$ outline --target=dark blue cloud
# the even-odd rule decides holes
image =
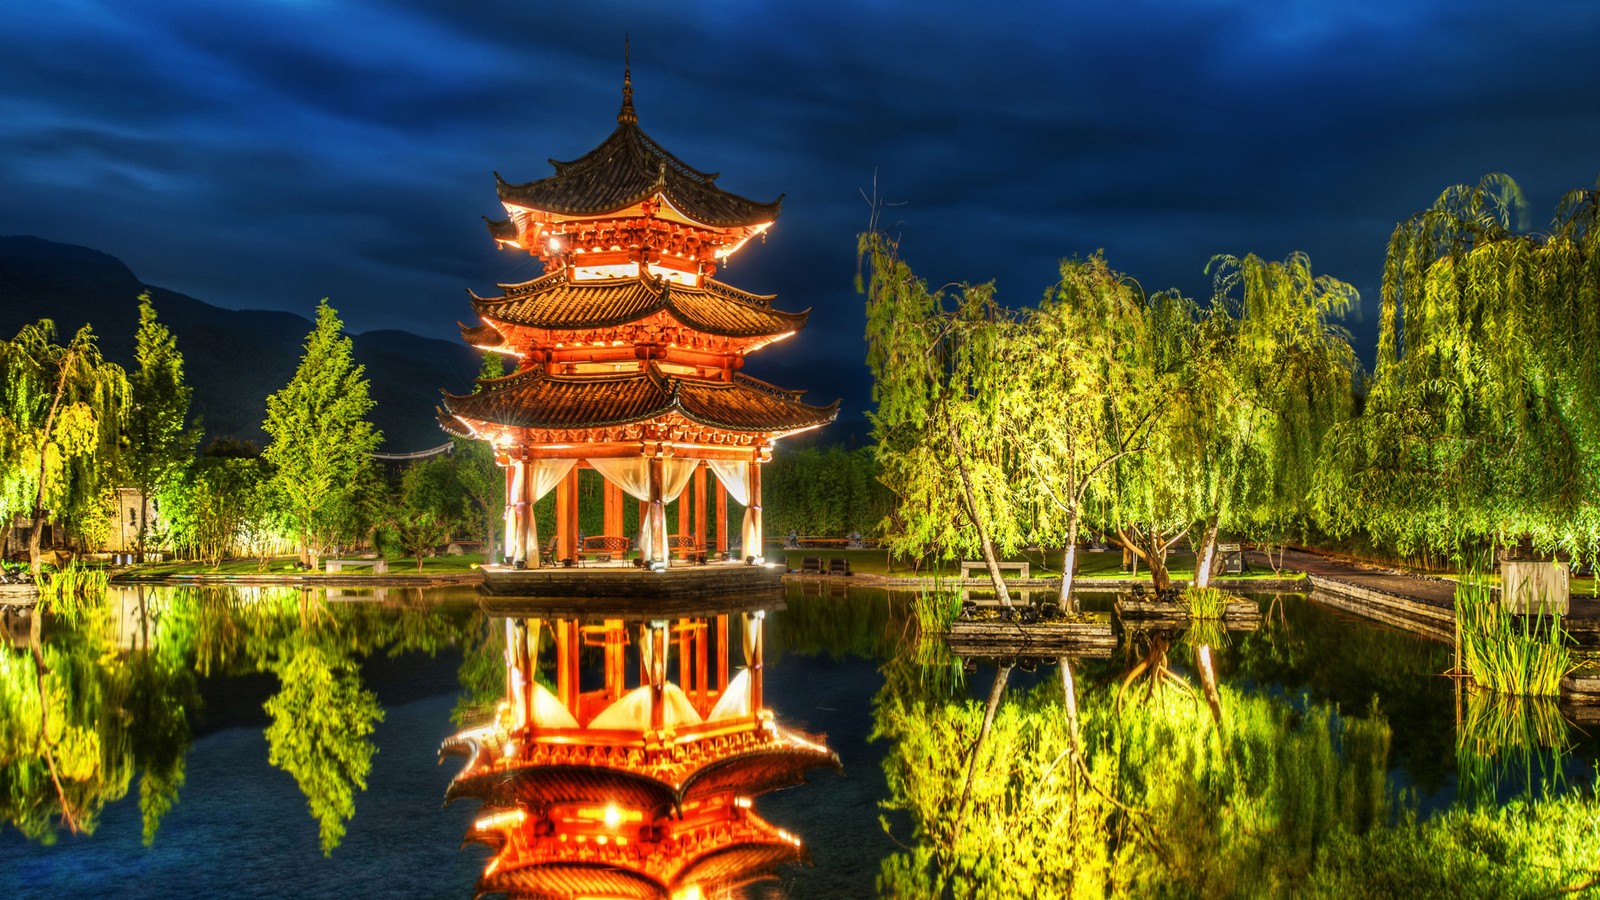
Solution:
[[[854,234],[869,220],[863,193],[878,192],[912,262],[933,282],[995,280],[1009,303],[1031,303],[1052,281],[1059,258],[1100,250],[1147,286],[1206,292],[1205,262],[1215,253],[1308,251],[1319,269],[1356,283],[1372,306],[1387,233],[1449,184],[1504,170],[1524,184],[1538,226],[1565,189],[1592,184],[1600,170],[1600,71],[1592,63],[1600,10],[1589,3],[1228,2],[806,3],[782,9],[733,2],[547,4],[416,0],[226,4],[155,0],[130,4],[60,1],[12,9],[0,38],[0,230],[84,243],[123,257],[144,279],[228,306],[306,310],[326,294],[356,330],[397,327],[446,337],[468,312],[462,291],[535,275],[530,259],[493,250],[478,217],[497,212],[490,171],[521,181],[547,175],[546,158],[576,158],[609,133],[619,98],[623,33],[631,33],[640,123],[666,146],[734,191],[763,200],[787,192],[784,215],[766,243],[748,247],[724,273],[731,282],[814,310],[811,328],[755,365],[862,405],[861,303],[852,291]]]

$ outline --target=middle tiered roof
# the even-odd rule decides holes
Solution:
[[[634,277],[584,281],[574,280],[563,270],[524,283],[499,286],[504,295],[486,298],[471,293],[473,309],[486,324],[475,327],[462,326],[463,337],[472,345],[521,354],[532,348],[574,342],[672,343],[685,348],[707,343],[701,335],[725,339],[710,342],[723,352],[744,353],[793,334],[805,325],[810,310],[792,313],[772,308],[773,297],[752,294],[707,278],[694,287],[644,273]]]

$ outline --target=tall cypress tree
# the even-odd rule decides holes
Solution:
[[[262,455],[275,469],[271,492],[289,529],[299,544],[301,561],[315,569],[327,549],[360,531],[362,493],[372,481],[372,454],[382,437],[366,417],[373,405],[363,367],[353,364],[352,341],[342,333],[342,322],[324,298],[319,304],[314,328],[308,336],[300,366],[288,384],[267,400],[267,416],[263,428],[272,440]]]
[[[130,407],[124,430],[124,460],[130,484],[139,491],[141,508],[137,541],[138,560],[143,561],[149,534],[150,500],[180,481],[192,458],[201,433],[198,426],[186,428],[192,392],[184,380],[182,354],[178,351],[175,338],[165,326],[159,323],[148,292],[139,296],[139,324],[136,340],[136,369],[129,378]]]

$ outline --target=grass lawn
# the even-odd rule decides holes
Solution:
[[[315,574],[298,570],[295,556],[275,557],[266,569],[261,570],[256,559],[229,560],[214,568],[198,561],[174,561],[133,566],[130,573],[143,576],[215,575],[302,574]],[[466,573],[475,570],[482,562],[482,554],[466,554],[459,556],[437,556],[424,558],[422,574],[429,575]],[[388,558],[389,575],[417,574],[416,558],[412,557]],[[370,567],[343,570],[339,575],[370,576],[374,574]]]
[[[848,558],[853,572],[911,578],[959,577],[959,562],[937,563],[914,572],[905,560],[896,560],[891,568],[884,550],[849,550],[809,549],[769,551],[769,561],[784,563],[788,569],[799,571],[804,557],[813,556],[822,560],[825,568],[829,558]],[[1121,572],[1121,551],[1113,550],[1094,552],[1080,550],[1076,558],[1078,578],[1101,578],[1148,579],[1148,571],[1141,563],[1137,575]],[[1058,551],[1019,553],[1006,560],[1030,562],[1030,577],[1060,577],[1062,554]],[[1168,558],[1169,572],[1174,579],[1190,579],[1194,570],[1194,555],[1187,553],[1173,553]],[[1258,579],[1271,579],[1277,577],[1269,568],[1253,567],[1242,577]]]

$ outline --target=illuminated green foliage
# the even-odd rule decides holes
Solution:
[[[861,234],[857,253],[869,276],[865,283],[867,326],[867,363],[874,376],[872,421],[881,479],[900,502],[883,529],[893,551],[916,558],[931,553],[944,560],[980,555],[992,564],[998,553],[1015,552],[1024,536],[1004,435],[1004,384],[1014,373],[1003,352],[1016,317],[995,302],[992,284],[960,286],[954,297],[943,290],[933,291],[899,258],[897,243],[878,232]],[[993,564],[990,572],[1003,602],[1009,605],[1009,596]]]
[[[1363,415],[1340,433],[1341,465],[1328,468],[1321,496],[1331,529],[1363,529],[1403,554],[1424,547],[1447,553],[1497,537],[1501,543],[1530,535],[1538,546],[1593,558],[1600,543],[1600,367],[1594,350],[1600,337],[1600,190],[1569,192],[1546,232],[1518,232],[1512,222],[1524,207],[1520,190],[1508,177],[1491,174],[1475,185],[1449,187],[1430,208],[1398,224],[1390,241],[1384,274],[1377,366]]]
[[[301,547],[302,561],[315,568],[324,553],[363,530],[363,499],[376,486],[370,454],[380,445],[381,435],[366,418],[372,406],[363,367],[353,364],[351,340],[342,334],[342,324],[325,299],[319,303],[314,329],[308,336],[300,366],[287,386],[267,399],[267,417],[262,427],[271,439],[262,456],[274,469],[271,488],[289,531]]]
[[[7,530],[18,515],[32,519],[29,550],[35,577],[39,576],[41,525],[47,518],[94,540],[107,525],[103,510],[117,458],[117,440],[128,397],[127,382],[121,367],[103,360],[92,330],[86,325],[64,346],[55,343],[55,325],[47,319],[23,327],[11,341],[0,341],[0,521]]]
[[[476,512],[483,529],[483,549],[485,562],[496,560],[497,534],[503,523],[506,485],[503,469],[496,464],[494,448],[490,442],[471,438],[453,437],[450,461],[456,483]],[[478,377],[479,382],[474,391],[482,390],[482,381],[500,377],[504,374],[501,354],[486,351]]]
[[[309,642],[286,648],[276,667],[281,689],[263,705],[272,720],[266,731],[270,763],[290,773],[306,796],[310,812],[319,824],[320,841],[324,854],[329,856],[345,834],[346,823],[355,813],[355,792],[365,789],[374,749],[369,737],[384,715],[373,693],[362,686],[354,661],[327,647]]]
[[[123,426],[123,461],[129,485],[139,491],[141,504],[137,542],[140,562],[150,537],[151,502],[159,498],[167,499],[183,490],[184,473],[190,464],[203,429],[187,421],[192,391],[184,381],[182,356],[170,331],[158,322],[149,294],[139,296],[139,326],[136,336],[136,368],[129,378],[129,411]]]

